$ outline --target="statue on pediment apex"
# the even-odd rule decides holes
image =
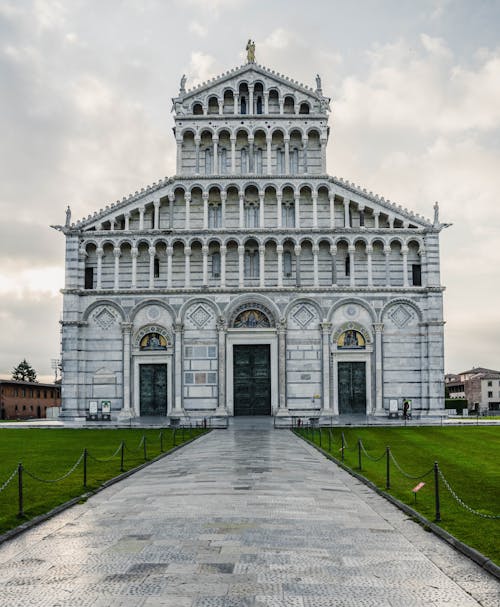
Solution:
[[[250,63],[255,63],[255,42],[250,39],[249,39],[246,46],[247,56],[247,62]]]

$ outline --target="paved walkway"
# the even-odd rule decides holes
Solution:
[[[274,431],[267,426],[259,429],[242,428],[214,431],[185,448],[0,547],[0,605],[7,607],[27,606],[116,607],[258,607],[418,607],[429,605],[444,607],[498,607],[500,600],[499,585],[493,578],[408,518],[288,431]]]

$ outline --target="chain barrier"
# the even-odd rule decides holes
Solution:
[[[439,469],[439,474],[445,486],[452,496],[457,502],[461,506],[470,513],[485,519],[500,519],[500,515],[491,515],[482,513],[474,509],[465,503],[456,493],[452,488],[446,478],[445,478],[441,469]]]
[[[421,475],[411,475],[405,472],[401,467],[395,458],[391,450],[390,452],[390,457],[392,461],[401,474],[407,478],[414,480],[418,480],[423,478],[427,476],[433,472],[434,468],[432,468],[423,474]]]
[[[11,475],[3,484],[0,488],[0,493],[4,491],[17,474],[18,472],[18,468],[16,468]]]
[[[94,456],[89,452],[87,452],[88,457],[95,461],[96,462],[101,463],[105,463],[110,461],[114,459],[120,452],[122,448],[122,444],[120,444],[116,450],[113,455],[107,458],[98,458]]]
[[[361,448],[366,457],[373,462],[377,462],[381,460],[386,456],[386,452],[384,451],[380,457],[376,458],[375,458],[368,454],[364,445],[362,441],[360,441]]]
[[[65,479],[71,475],[77,468],[82,461],[84,457],[85,453],[83,451],[82,453],[77,461],[67,473],[56,479],[44,479],[35,475],[24,468],[23,467],[23,472],[33,479],[40,482],[47,483],[56,483],[61,481]]]
[[[140,442],[137,447],[138,448],[133,449],[129,448],[124,442],[125,448],[126,450],[131,453],[134,453],[140,450],[143,446],[144,441],[145,439],[145,435],[143,435]]]

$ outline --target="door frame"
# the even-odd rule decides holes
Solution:
[[[278,342],[276,329],[262,328],[264,329],[255,328],[257,329],[228,329],[226,339],[226,382],[227,408],[229,416],[234,416],[234,368],[233,345],[270,345],[271,394],[271,416],[275,415],[278,410]]]
[[[151,353],[140,355],[135,355],[133,362],[133,405],[132,403],[133,415],[140,418],[140,372],[139,365],[144,364],[162,364],[167,365],[167,417],[173,408],[172,391],[173,387],[172,368],[172,354],[163,351],[156,353]]]
[[[338,362],[365,362],[366,398],[366,415],[371,414],[373,405],[372,392],[372,371],[371,367],[372,347],[366,349],[361,351],[357,350],[350,351],[348,350],[335,350],[332,352],[333,374],[333,414],[339,416],[339,398],[338,389],[339,385],[338,378]]]
[[[249,348],[265,347],[268,354],[269,369],[268,372],[269,374],[267,378],[266,385],[269,392],[269,396],[266,400],[268,404],[269,408],[267,413],[260,415],[272,415],[271,398],[271,355],[270,351],[271,349],[268,344],[259,344],[253,343],[251,344],[233,344],[233,383],[234,381],[234,363],[235,359],[234,354],[234,348],[238,347]],[[233,410],[235,417],[236,415],[234,410],[235,406],[235,403],[233,403]],[[234,389],[234,382],[233,384],[233,391]],[[249,415],[253,415],[251,412]],[[240,413],[239,416],[243,416]]]

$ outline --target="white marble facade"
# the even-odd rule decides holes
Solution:
[[[261,344],[269,347],[270,414],[288,417],[295,415],[330,417],[349,412],[339,375],[355,368],[345,363],[362,363],[362,374],[348,385],[352,392],[359,389],[356,412],[387,416],[390,402],[410,398],[414,414],[428,415],[443,409],[443,318],[439,263],[439,220],[436,208],[433,222],[326,172],[329,101],[323,94],[319,77],[313,89],[251,62],[186,92],[184,78],[173,104],[177,150],[177,175],[156,182],[82,220],[61,226],[66,238],[66,278],[62,332],[63,385],[61,398],[64,417],[84,416],[91,400],[110,400],[113,417],[127,418],[142,415],[141,365],[164,365],[166,384],[161,388],[167,416],[199,418],[214,415],[233,415],[238,408],[234,377],[236,346]]]

